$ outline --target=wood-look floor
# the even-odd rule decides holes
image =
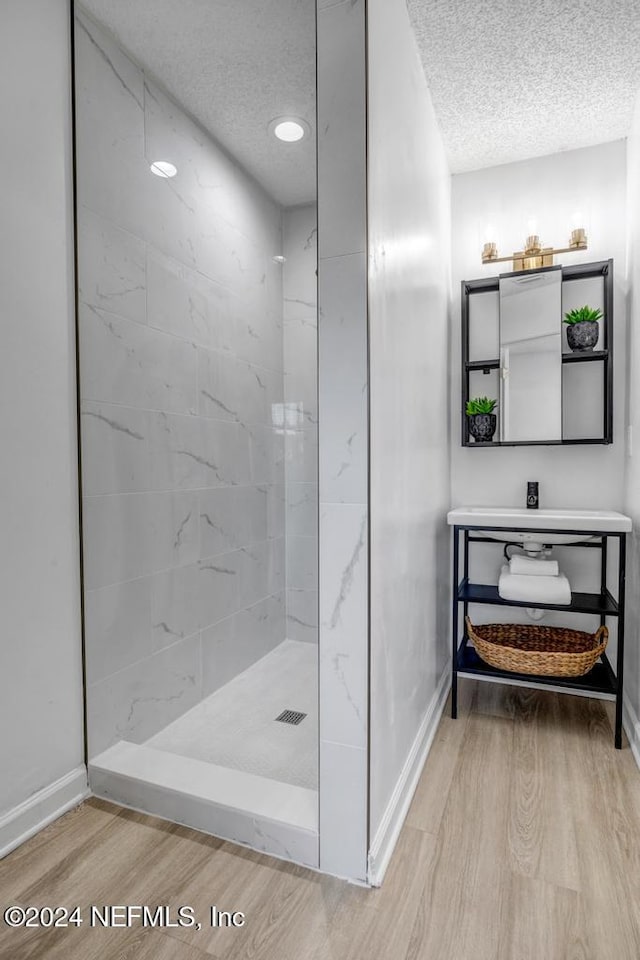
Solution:
[[[0,956],[5,960],[245,960],[546,960],[640,960],[640,775],[628,747],[614,752],[609,711],[599,701],[463,681],[461,715],[456,722],[444,716],[382,889],[367,890],[253,853],[213,838],[92,799],[64,817],[0,862],[0,905],[80,905],[86,917],[89,904],[191,905],[204,922],[211,905],[246,913],[246,926],[238,929],[203,929],[77,928],[49,930],[10,930],[0,922]]]

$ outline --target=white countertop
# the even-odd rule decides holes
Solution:
[[[464,506],[450,510],[447,515],[448,525],[469,525],[494,528],[517,527],[535,530],[546,529],[552,530],[595,531],[616,533],[631,532],[632,522],[629,517],[615,511],[562,509],[532,509],[513,507],[490,507]]]

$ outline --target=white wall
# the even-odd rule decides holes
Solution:
[[[539,480],[541,506],[621,509],[623,496],[626,310],[625,293],[626,158],[624,140],[454,176],[452,180],[452,253],[454,310],[452,332],[452,505],[523,505],[527,480]],[[569,264],[614,258],[614,445],[605,446],[530,447],[474,450],[460,447],[460,282],[509,271],[510,263],[482,266],[480,255],[488,224],[501,256],[522,248],[530,217],[536,217],[541,238],[546,245],[566,246],[575,213],[580,211],[588,229],[589,250],[559,257],[561,262]]]
[[[405,5],[401,0],[368,0],[368,180],[371,494],[370,507],[371,549],[371,712],[370,829],[374,857],[384,855],[381,847],[396,828],[429,739],[436,727],[446,684],[441,681],[447,667],[449,614],[448,565],[449,535],[446,520],[450,494],[448,421],[450,294],[450,177],[443,144]]]
[[[577,508],[622,510],[625,458],[626,275],[626,148],[624,140],[610,143],[457,175],[452,178],[452,244],[453,292],[451,429],[452,505],[524,505],[527,480],[540,482],[540,506],[559,509],[567,504]],[[566,246],[574,217],[579,213],[587,229],[590,249],[576,254],[561,255],[556,259],[565,264],[614,259],[614,444],[608,445],[511,447],[479,449],[461,447],[460,282],[510,271],[511,263],[481,265],[482,245],[488,228],[502,256],[522,248],[530,218],[536,217],[538,232],[545,245]],[[598,583],[599,572],[597,552],[557,546],[553,551],[574,590],[593,590]],[[496,582],[503,555],[499,545],[475,547],[471,555],[471,578],[481,582]],[[543,622],[589,629],[596,623],[593,617],[547,611]],[[472,392],[497,396],[497,381],[476,373]],[[471,606],[469,613],[474,622],[488,622],[495,613],[490,607]],[[609,659],[614,663],[618,645],[616,623],[610,623]],[[506,607],[500,615],[505,620],[526,621],[525,611]],[[571,366],[583,374],[597,378],[596,364]],[[610,579],[618,574],[611,550]]]
[[[0,659],[0,770],[0,816],[79,768],[78,783],[82,783],[83,744],[74,343],[69,26],[66,0],[6,0],[2,7],[0,50],[4,81],[0,87],[0,115],[2,119],[0,210],[3,249],[0,259],[0,311],[3,335],[0,365],[1,443],[3,468],[0,472],[2,567],[0,586],[3,632]]]
[[[629,346],[627,355],[628,383],[628,421],[633,431],[632,456],[626,459],[624,502],[624,511],[632,517],[634,529],[628,540],[627,567],[627,604],[625,662],[625,727],[635,747],[637,761],[640,765],[640,647],[638,643],[640,632],[640,446],[640,331],[640,95],[637,101],[627,147],[628,191],[628,257],[629,305],[628,314]]]

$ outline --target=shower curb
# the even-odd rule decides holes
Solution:
[[[94,759],[89,766],[90,786],[96,796],[257,850],[312,868],[318,867],[317,792],[255,775],[180,756],[129,742],[122,741]]]

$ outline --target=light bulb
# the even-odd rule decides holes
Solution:
[[[482,232],[482,236],[481,238],[482,244],[492,243],[496,241],[496,232],[495,227],[493,223],[489,221],[486,224]]]

